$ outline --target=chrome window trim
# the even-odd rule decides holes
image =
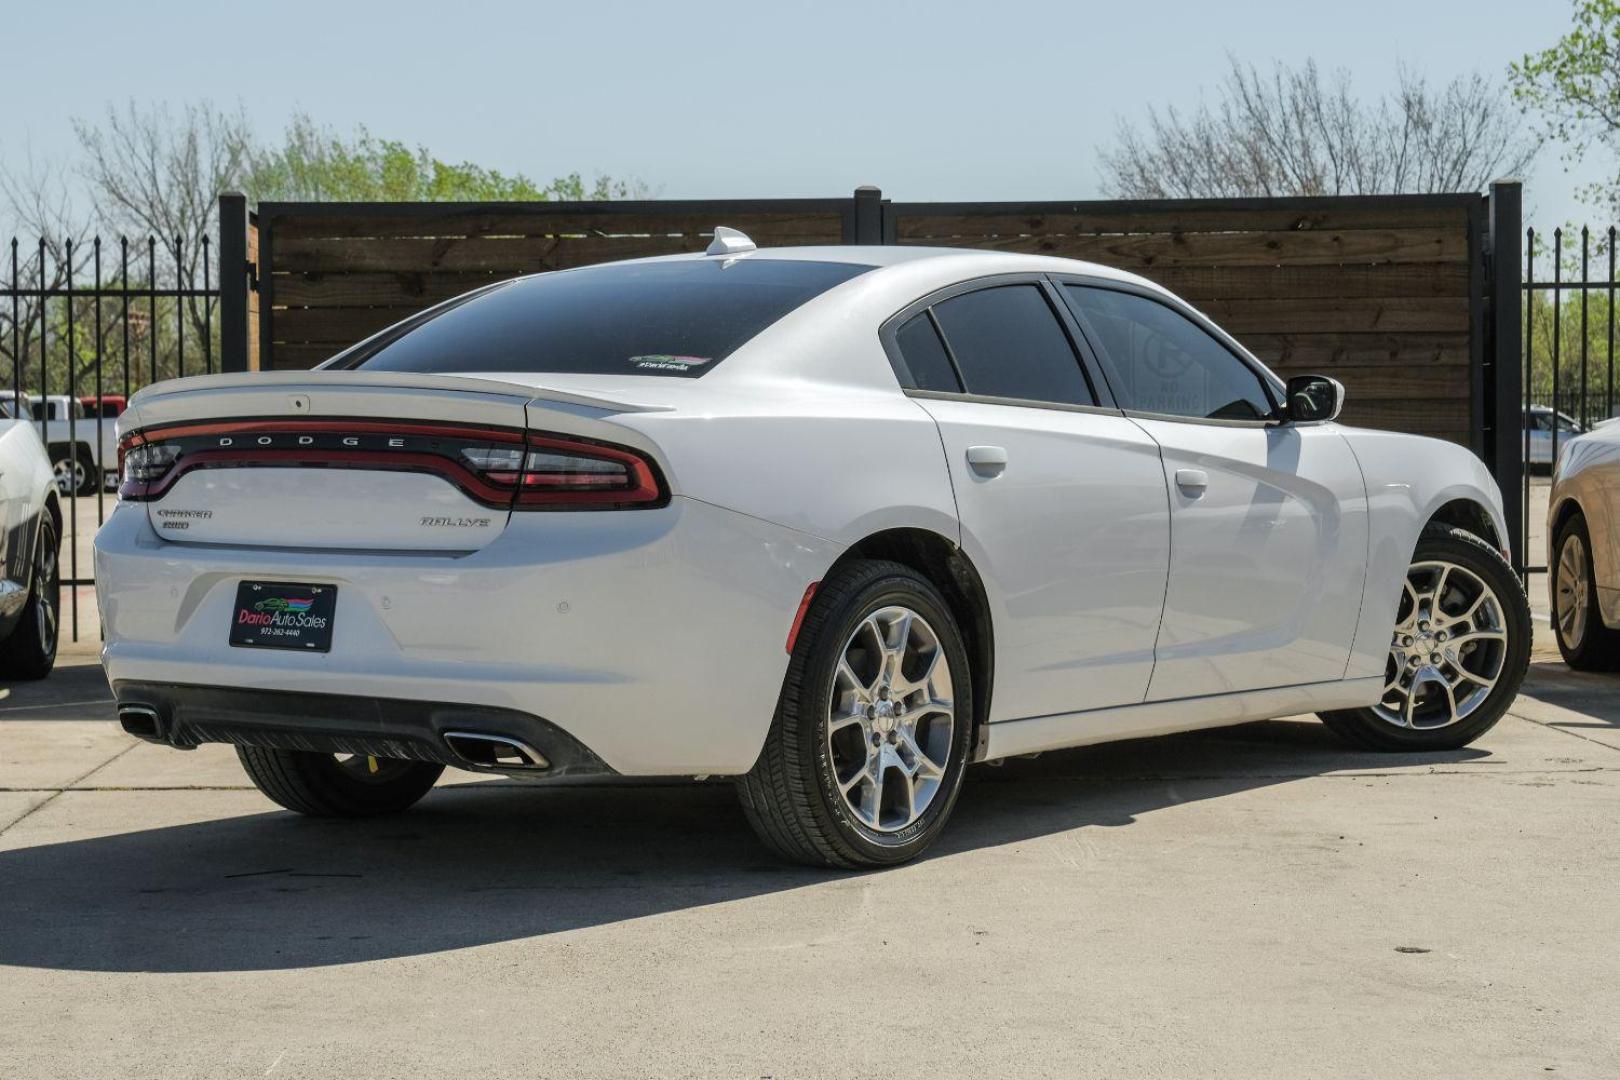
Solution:
[[[1090,411],[1119,415],[1117,404],[1083,329],[1074,318],[1070,306],[1048,274],[1037,271],[1022,271],[980,276],[939,288],[912,301],[885,319],[879,328],[879,339],[899,386],[906,395],[919,397],[940,394],[950,400],[976,400],[990,403],[1054,409],[1060,411]],[[936,304],[960,295],[985,289],[1017,284],[1032,284],[1040,288],[1057,322],[1068,339],[1088,388],[1097,403],[1092,406],[1029,399],[1005,398],[968,393],[949,341],[931,310]],[[964,389],[960,394],[920,390],[909,384],[912,376],[896,340],[897,331],[914,316],[927,312]]]
[[[1015,398],[924,390],[912,388],[902,388],[905,395],[910,398],[1041,409],[1056,411],[1116,416],[1129,415],[1114,407],[1096,405],[1077,405],[1051,402],[1034,399]]]

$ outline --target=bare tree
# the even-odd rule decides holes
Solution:
[[[1234,59],[1213,103],[1205,101],[1189,114],[1172,107],[1150,110],[1145,131],[1120,121],[1116,146],[1100,152],[1105,188],[1120,198],[1216,197],[1357,194],[1480,190],[1497,177],[1524,169],[1539,143],[1525,131],[1502,86],[1478,73],[1457,78],[1437,90],[1423,77],[1402,66],[1395,92],[1369,102],[1354,96],[1346,71],[1325,78],[1312,60],[1295,69],[1278,62],[1268,76]]]
[[[220,110],[207,101],[186,104],[176,117],[164,103],[143,107],[131,101],[121,108],[110,106],[100,124],[75,119],[74,126],[83,154],[82,173],[108,233],[128,237],[133,245],[154,237],[164,263],[186,287],[201,286],[204,257],[213,258],[212,247],[205,252],[203,238],[215,245],[217,198],[220,192],[241,186],[254,146],[246,115]],[[186,307],[195,332],[203,333],[206,325],[202,301],[193,299]]]
[[[55,370],[62,362],[56,337],[60,331],[45,294],[60,290],[71,281],[83,283],[93,256],[92,222],[75,205],[73,177],[61,166],[35,160],[30,152],[20,170],[0,166],[0,202],[4,207],[4,217],[0,219],[0,236],[5,237],[5,247],[0,250],[0,287],[14,292],[0,303],[0,383],[10,388],[14,374],[21,390],[36,373],[43,342],[49,367]]]

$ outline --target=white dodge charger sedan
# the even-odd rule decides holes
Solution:
[[[536,777],[731,776],[761,838],[788,859],[847,867],[900,863],[938,837],[972,761],[1313,711],[1358,746],[1413,751],[1459,747],[1489,729],[1516,694],[1530,651],[1526,597],[1500,551],[1506,536],[1497,486],[1474,456],[1447,442],[1336,425],[1344,390],[1324,376],[1281,381],[1205,317],[1151,282],[1099,266],[1050,257],[899,247],[762,250],[725,228],[707,253],[596,266],[499,283],[426,311],[347,350],[317,370],[188,378],[143,390],[121,418],[122,502],[95,540],[107,667],[126,730],[175,747],[230,742],[261,791],[296,812],[344,816],[399,810],[419,800],[446,766]]]

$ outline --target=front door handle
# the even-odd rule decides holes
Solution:
[[[966,458],[971,468],[978,474],[989,477],[997,476],[1005,470],[1008,462],[1008,454],[1004,447],[989,445],[976,445],[967,447]]]
[[[1195,496],[1200,495],[1207,489],[1209,481],[1207,472],[1199,469],[1178,469],[1175,474],[1175,480],[1177,487],[1187,494]]]

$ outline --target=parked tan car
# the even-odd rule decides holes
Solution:
[[[1560,453],[1549,504],[1549,581],[1554,627],[1561,653],[1572,667],[1589,670],[1613,670],[1620,667],[1620,421],[1611,421],[1572,439]]]

